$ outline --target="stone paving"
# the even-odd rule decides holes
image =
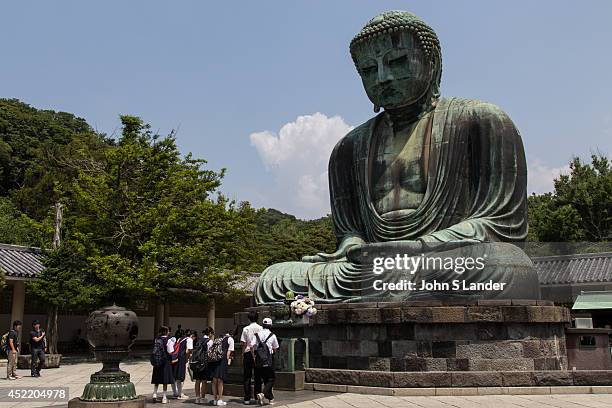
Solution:
[[[403,397],[344,393],[340,394],[312,391],[290,392],[277,391],[275,407],[306,408],[368,408],[372,407],[407,408],[419,407],[428,408],[470,408],[474,407],[485,408],[534,408],[538,407],[573,408],[587,407],[598,408],[612,408],[612,394],[568,394],[546,395],[496,395],[474,396],[409,396]],[[28,370],[17,370],[24,377],[17,381],[0,380],[0,389],[15,387],[69,387],[71,398],[80,395],[85,385],[89,380],[89,375],[102,366],[94,363],[67,364],[58,369],[44,370],[42,378],[30,378]],[[130,373],[138,393],[149,397],[152,390],[150,383],[151,366],[145,361],[123,363],[122,368]],[[57,406],[68,406],[65,402],[48,403],[27,401],[29,402],[0,402],[0,408],[9,408]],[[187,400],[170,400],[167,408],[182,408],[195,407],[194,398]],[[243,406],[241,398],[227,397],[228,406]],[[185,387],[186,395],[194,396],[192,381],[187,380]],[[162,407],[160,403],[155,404],[149,399],[147,405]],[[3,379],[6,367],[1,367]]]

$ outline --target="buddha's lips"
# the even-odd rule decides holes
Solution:
[[[380,92],[381,96],[386,97],[391,97],[400,94],[395,87],[382,87],[380,90]]]

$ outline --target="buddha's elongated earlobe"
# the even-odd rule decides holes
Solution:
[[[376,105],[377,104],[374,104],[374,108],[373,109],[375,113],[381,112],[380,111],[380,106]]]

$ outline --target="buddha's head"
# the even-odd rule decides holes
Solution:
[[[397,109],[406,107],[419,106],[426,111],[432,108],[438,99],[441,74],[441,54],[439,41],[434,31],[424,22],[412,13],[401,11],[387,11],[373,18],[351,41],[350,50],[353,59],[367,94],[377,110],[381,107],[388,109]]]

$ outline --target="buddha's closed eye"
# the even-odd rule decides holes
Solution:
[[[404,55],[389,60],[388,63],[391,66],[396,66],[405,65],[408,61],[408,59],[406,55]]]
[[[371,66],[367,66],[359,68],[359,73],[363,75],[367,75],[372,74],[377,72],[377,66],[373,65]]]

